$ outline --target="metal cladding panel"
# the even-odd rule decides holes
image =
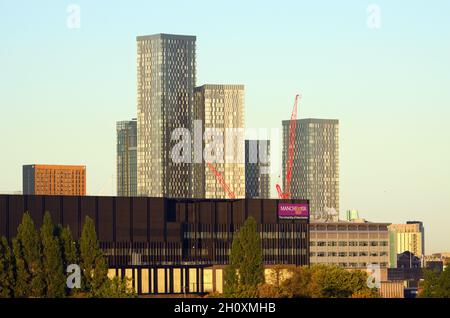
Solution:
[[[8,220],[7,201],[8,198],[5,196],[0,196],[0,237],[4,236],[8,238],[8,232],[7,234],[8,227],[8,223],[7,225]]]
[[[257,224],[261,224],[262,220],[261,215],[262,215],[261,204],[261,200],[249,199],[247,201],[247,213],[248,217],[253,217],[255,220]]]
[[[69,226],[71,232],[74,239],[78,239],[81,235],[81,223],[80,225],[81,217],[79,214],[79,198],[71,196],[66,196],[62,198],[63,202],[63,214],[62,212],[63,224],[65,226]]]
[[[150,242],[160,242],[165,240],[165,198],[151,198],[149,204],[150,209],[149,213],[150,217]]]
[[[132,217],[133,239],[134,242],[146,242],[148,237],[147,228],[148,223],[147,202],[147,198],[132,198]]]
[[[99,220],[98,225],[98,233],[97,233],[99,241],[113,241],[114,221],[114,211],[113,202],[114,198],[108,197],[98,197],[98,216]]]
[[[131,198],[121,197],[116,198],[116,241],[121,242],[129,242],[131,239],[131,213],[130,209],[131,205]]]
[[[24,196],[10,196],[9,199],[9,228],[10,238],[16,237],[17,233],[17,228],[20,223],[21,223],[22,217],[25,211],[24,206]]]
[[[175,223],[169,222],[171,223],[167,223],[167,241],[170,242],[180,242],[181,240],[181,227],[180,223]]]
[[[238,200],[233,202],[233,216],[232,214],[233,220],[233,224],[239,226],[245,222],[245,209],[246,201],[244,200]]]
[[[89,216],[94,222],[95,225],[96,223],[96,198],[98,197],[81,197],[81,226],[83,225],[85,220],[86,216]]]
[[[176,221],[181,222],[187,222],[187,215],[186,208],[186,204],[177,204],[175,205],[176,215]],[[169,204],[168,210],[172,209],[171,208]],[[168,213],[169,214],[170,214],[169,210]]]
[[[200,218],[200,223],[207,224],[212,224],[214,223],[214,219],[212,203],[210,202],[200,202],[198,203]]]
[[[218,224],[227,224],[229,223],[228,212],[228,203],[225,201],[219,201],[217,202],[216,203],[216,219]]]
[[[267,224],[268,223],[277,223],[277,204],[276,200],[272,200],[264,199],[266,200],[262,200],[262,206],[263,212],[262,210],[263,218],[263,222]]]
[[[37,229],[41,227],[43,219],[44,212],[43,210],[44,206],[43,205],[43,201],[44,197],[39,195],[40,196],[28,196],[26,197],[27,203],[26,201],[27,210],[32,218],[34,222]]]
[[[61,220],[61,202],[63,198],[61,197],[48,196],[44,196],[44,213],[49,212],[51,216],[53,224],[57,225],[62,223]]]
[[[197,223],[200,221],[198,215],[196,208],[195,210],[195,205],[192,203],[186,203],[186,207],[188,222],[191,223]]]

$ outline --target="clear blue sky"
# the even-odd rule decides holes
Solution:
[[[21,165],[31,163],[87,164],[89,194],[114,194],[115,154],[115,121],[136,117],[136,36],[157,33],[193,34],[197,36],[197,83],[238,83],[246,85],[246,127],[281,127],[281,120],[289,118],[295,92],[303,93],[299,117],[336,118],[340,120],[341,216],[346,209],[355,208],[368,220],[402,223],[408,220],[422,220],[426,224],[427,252],[450,251],[450,34],[450,1],[365,1],[361,0],[331,1],[48,1],[0,0],[0,147],[2,155],[0,169],[0,193],[21,190]],[[70,29],[66,27],[67,5],[77,3],[81,9],[81,29]],[[377,3],[381,10],[381,29],[367,28],[367,5]]]

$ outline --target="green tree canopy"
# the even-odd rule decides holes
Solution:
[[[87,216],[84,223],[80,240],[80,265],[83,277],[82,282],[82,288],[94,297],[98,297],[98,294],[102,287],[108,280],[107,273],[108,270],[106,260],[104,257],[98,241],[93,220]]]
[[[61,251],[58,239],[54,234],[55,228],[52,222],[50,213],[46,212],[44,216],[43,223],[40,233],[41,234],[42,250],[42,261],[44,273],[45,289],[45,295],[50,298],[63,297],[65,296],[65,290],[66,284]]]
[[[231,297],[252,297],[257,295],[257,291],[258,285],[264,282],[264,271],[260,235],[258,231],[256,222],[253,217],[249,217],[240,229],[234,235],[229,258],[229,265],[225,268],[224,277],[224,295]]]
[[[429,269],[424,269],[424,279],[421,283],[421,292],[418,297],[427,298],[450,298],[450,268],[446,266],[445,270],[440,273],[437,271]]]
[[[18,227],[17,236],[13,241],[13,251],[15,259],[16,269],[16,283],[14,293],[16,297],[40,297],[44,296],[44,287],[45,287],[42,263],[41,257],[42,253],[40,238],[33,221],[29,213],[24,213],[21,224]]]
[[[5,237],[1,237],[0,244],[0,298],[4,297],[5,298],[13,297],[14,293],[15,278],[14,275],[14,262],[12,253],[8,242]]]
[[[281,289],[284,295],[291,297],[326,298],[370,297],[378,295],[376,290],[372,289],[367,286],[367,273],[359,270],[346,270],[335,266],[325,265],[314,265],[310,267],[305,266],[296,268],[291,271],[291,276],[282,283]]]

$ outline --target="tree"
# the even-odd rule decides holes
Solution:
[[[424,269],[424,279],[421,283],[421,291],[418,297],[427,298],[450,298],[450,271],[449,267],[446,267],[445,270],[440,273],[437,271],[429,269]]]
[[[310,267],[301,267],[297,268],[292,271],[292,276],[283,282],[281,287],[285,295],[292,297],[331,298],[366,297],[376,297],[378,292],[374,289],[370,289],[367,285],[367,273],[357,270],[349,271],[335,266],[323,265],[314,265]]]
[[[0,298],[10,298],[14,296],[14,287],[15,283],[14,272],[14,263],[12,255],[11,249],[7,240],[5,237],[1,237],[0,244]]]
[[[46,297],[53,298],[64,297],[66,284],[65,281],[65,275],[60,246],[58,239],[54,234],[55,227],[52,222],[50,213],[46,212],[44,216],[43,223],[40,233],[41,233],[42,251],[42,260],[44,272],[45,292]]]
[[[312,297],[312,287],[313,289],[312,280],[312,269],[306,266],[302,266],[291,269],[291,276],[281,283],[281,288],[286,297],[303,298],[307,298]]]
[[[33,221],[31,217],[28,213],[24,213],[21,224],[18,227],[17,236],[13,241],[13,251],[15,259],[16,269],[16,283],[14,293],[16,297],[42,297],[44,294],[44,278],[41,257],[42,248],[41,247],[39,235],[36,229]]]
[[[255,297],[257,294],[257,289],[260,284],[264,282],[264,270],[262,258],[262,253],[260,236],[257,227],[256,221],[250,216],[245,222],[238,232],[235,233],[232,244],[229,260],[229,265],[225,268],[224,277],[225,282],[224,291],[225,296],[236,297]]]
[[[73,238],[70,228],[68,226],[64,227],[58,226],[57,230],[57,234],[59,241],[63,262],[64,269],[71,264],[77,264],[78,260],[78,256],[77,243]]]
[[[80,265],[83,277],[82,282],[82,288],[92,296],[95,297],[99,296],[99,292],[102,287],[108,281],[107,272],[108,270],[106,262],[101,249],[100,249],[93,221],[90,217],[86,217],[83,227],[80,242]]]
[[[97,297],[106,298],[127,298],[136,297],[136,294],[133,288],[129,287],[129,279],[125,277],[124,278],[120,278],[116,276],[112,279],[107,279],[103,285],[100,288],[97,293]]]

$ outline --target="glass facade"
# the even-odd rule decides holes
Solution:
[[[117,122],[116,128],[117,134],[117,196],[137,196],[137,123],[135,119],[130,121],[123,121]]]
[[[244,85],[204,85],[195,89],[194,98],[194,119],[202,121],[202,130],[207,137],[209,133],[216,134],[221,134],[203,141],[205,151],[215,156],[216,161],[211,162],[216,170],[220,173],[232,192],[233,192],[236,198],[245,198],[245,175],[244,152]],[[205,163],[209,158],[204,157],[202,163],[195,163],[194,172],[194,184],[196,198],[229,198],[228,194],[221,184],[216,176]],[[215,141],[220,141],[216,145]]]
[[[245,140],[245,170],[246,198],[270,198],[270,140]]]
[[[311,203],[310,210],[312,219],[319,219],[328,211],[335,210],[339,215],[339,143],[338,120],[314,119],[302,119],[297,121],[291,184],[291,198],[308,198]],[[290,120],[282,121],[283,129],[283,151],[282,155],[283,169],[283,184],[285,187],[286,165],[288,154]]]
[[[179,163],[172,160],[171,153],[172,147],[178,142],[171,139],[173,131],[178,128],[185,128],[192,132],[193,93],[196,79],[195,36],[158,34],[154,35],[137,37],[137,89],[138,143],[137,155],[138,169],[138,195],[157,197],[180,197],[187,198],[192,197],[193,188],[192,175],[192,165],[188,163]]]

